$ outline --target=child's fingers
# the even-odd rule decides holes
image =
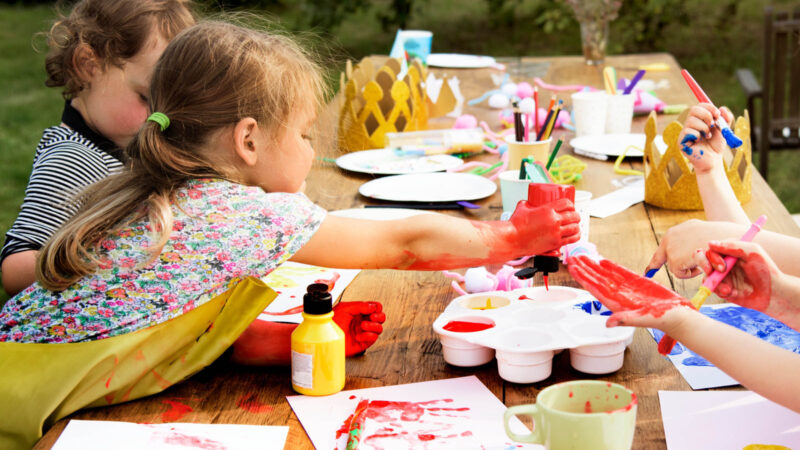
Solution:
[[[709,269],[713,267],[713,271],[714,270],[721,272],[725,271],[726,265],[722,255],[711,249],[708,249],[703,255],[702,251],[698,259],[702,259],[707,261],[708,265],[707,266]],[[706,271],[704,266],[704,272],[710,274],[710,270]],[[706,256],[703,259],[702,256]]]
[[[696,139],[691,139],[690,145],[700,137],[707,138],[711,132],[711,128],[708,122],[696,117],[688,117],[684,125],[684,130],[686,135],[691,135]],[[684,135],[681,139],[681,144],[686,144],[688,139]]]
[[[639,326],[638,324],[642,321],[642,317],[646,314],[643,309],[632,310],[615,312],[606,320],[606,327],[627,326]]]
[[[580,214],[574,210],[566,212],[560,214],[560,224],[565,225],[575,223],[580,223]]]
[[[744,258],[750,253],[757,253],[761,247],[757,244],[750,242],[735,241],[731,240],[732,241],[709,241],[709,249],[722,255],[727,255],[739,258]]]
[[[628,281],[639,277],[639,275],[634,273],[626,268],[615,263],[609,260],[601,260],[598,264],[601,272],[606,279],[607,280],[616,283],[617,285],[621,285]]]
[[[383,330],[382,325],[379,323],[367,321],[361,321],[360,328],[365,332],[371,332],[380,334]]]
[[[550,203],[550,204],[554,211],[560,213],[565,212],[574,211],[574,204],[569,199],[563,198]]]
[[[646,267],[645,274],[650,273],[654,269],[659,269],[666,263],[667,259],[666,243],[666,239],[662,239],[658,247]]]
[[[374,333],[370,332],[363,332],[359,333],[355,336],[355,340],[362,344],[367,344],[367,346],[371,345],[379,339],[379,334]]]
[[[720,112],[723,118],[727,123],[732,125],[734,120],[734,118],[733,114],[728,108],[724,106],[720,108]]]
[[[701,103],[694,106],[690,109],[687,121],[692,118],[697,118],[703,121],[705,124],[710,125],[714,122],[719,115],[719,110],[711,104],[707,103]]]
[[[574,223],[561,227],[561,235],[562,239],[567,238],[571,236],[578,235],[580,231],[580,227],[578,223]]]
[[[369,319],[370,321],[378,323],[384,323],[386,318],[385,314],[381,312],[378,312],[370,314]]]

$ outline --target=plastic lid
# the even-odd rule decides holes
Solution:
[[[303,309],[306,314],[321,315],[326,314],[332,311],[332,297],[328,290],[328,285],[321,283],[315,283],[307,286],[307,292],[303,298]]]

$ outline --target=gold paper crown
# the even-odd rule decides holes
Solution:
[[[427,129],[429,109],[436,115],[446,114],[449,110],[441,112],[446,101],[452,107],[455,103],[455,97],[448,83],[443,83],[436,104],[430,104],[423,82],[427,71],[416,59],[409,65],[407,74],[401,81],[396,78],[401,69],[401,60],[391,58],[376,71],[370,59],[365,59],[353,69],[351,61],[347,61],[346,72],[340,75],[340,91],[344,92],[339,117],[339,136],[340,146],[347,151],[352,151],[384,147],[385,134],[391,132],[414,131]]]
[[[681,150],[678,138],[683,127],[681,123],[676,121],[669,124],[663,132],[663,139],[667,146],[666,152],[662,155],[653,143],[657,134],[656,123],[656,115],[653,111],[648,118],[645,126],[646,142],[644,154],[645,174],[645,203],[668,209],[693,210],[702,210],[703,206],[697,183],[696,174]],[[736,120],[733,128],[734,134],[744,141],[742,145],[723,157],[723,162],[727,177],[739,201],[744,204],[751,199],[751,182],[752,174],[750,128],[749,116],[746,110],[744,115]]]

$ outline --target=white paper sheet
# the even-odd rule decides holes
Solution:
[[[751,444],[774,445],[781,445],[794,449],[800,448],[800,415],[749,391],[721,391],[703,392],[675,391],[659,391],[659,396],[666,440],[668,450],[719,450],[742,449]]]
[[[645,193],[644,191],[645,187],[644,179],[642,178],[610,193],[591,200],[589,208],[590,214],[592,217],[604,218],[623,211],[631,206],[643,201]]]
[[[735,327],[782,348],[800,353],[800,333],[762,313],[733,304],[716,304],[701,307],[700,312],[714,319]],[[672,352],[667,357],[675,366],[690,386],[695,390],[738,385],[737,381],[713,365],[678,342]],[[658,342],[663,334],[660,330],[649,329],[650,333]]]
[[[500,449],[519,448],[544,450],[540,445],[514,443],[505,434],[503,424],[503,414],[506,408],[475,376],[401,385],[346,391],[324,397],[295,396],[287,397],[290,404],[316,449],[334,449],[337,442],[336,433],[345,423],[361,399],[416,403],[425,413],[418,420],[410,421],[395,420],[391,422],[392,434],[403,435],[404,427],[409,427],[407,433],[419,432],[421,422],[428,420],[431,427],[425,431],[435,438],[423,442],[413,439],[404,439],[399,436],[391,442],[391,448],[454,448],[448,445],[447,435],[457,434],[461,436],[462,430],[469,430],[472,437],[486,449]],[[528,433],[522,423],[515,419],[512,430],[518,433]],[[435,430],[437,425],[441,425],[440,430]],[[368,440],[361,442],[368,444]]]
[[[306,292],[306,287],[318,280],[329,280],[338,274],[339,278],[337,279],[331,292],[332,297],[335,301],[361,270],[355,269],[336,269],[307,265],[288,261],[277,268],[262,280],[280,295],[258,316],[258,320],[278,322],[301,323],[302,319],[301,313],[302,309],[303,296]],[[288,314],[294,308],[300,310],[296,313]]]
[[[148,450],[200,448],[218,450],[256,450],[273,449],[280,450],[284,448],[289,426],[271,426],[183,423],[143,424],[124,422],[71,420],[51,449],[56,450],[139,450],[144,449]]]

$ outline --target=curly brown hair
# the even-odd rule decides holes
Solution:
[[[196,21],[190,0],[79,0],[68,15],[59,14],[59,18],[52,26],[47,36],[49,51],[46,58],[45,66],[48,77],[45,83],[48,87],[64,87],[62,94],[67,100],[73,97],[84,87],[85,82],[81,79],[76,63],[76,50],[85,45],[91,48],[103,68],[113,65],[121,67],[125,61],[135,56],[156,32],[169,41],[182,30],[193,25]]]

